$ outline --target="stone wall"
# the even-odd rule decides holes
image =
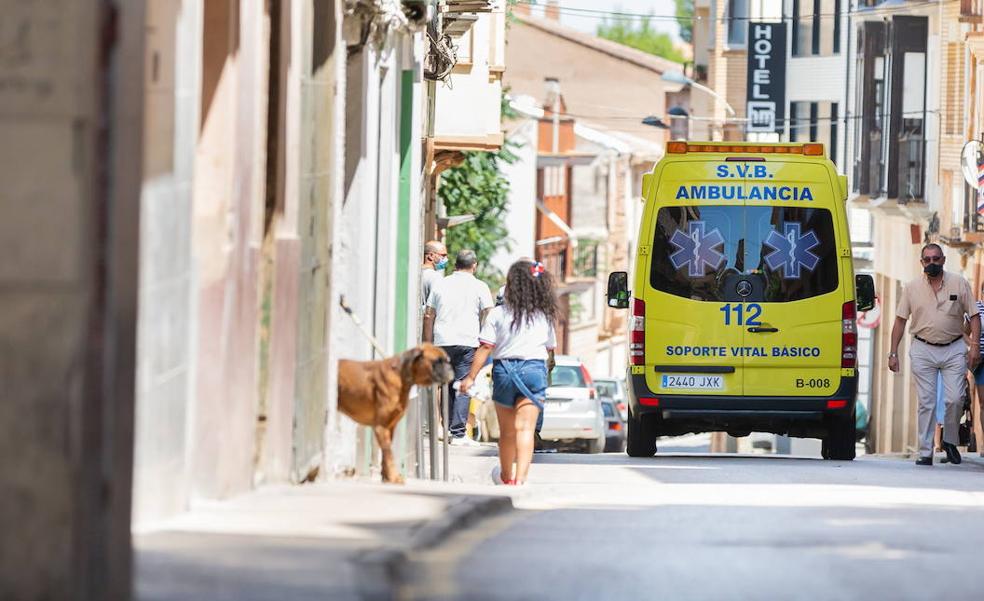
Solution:
[[[0,380],[3,384],[0,423],[0,594],[1,599],[128,599],[130,592],[130,507],[141,155],[141,97],[124,83],[143,81],[144,3],[89,0],[1,0],[0,15],[0,173],[4,188],[0,209]]]

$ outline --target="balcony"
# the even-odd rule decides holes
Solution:
[[[960,14],[959,21],[967,23],[984,23],[984,0],[960,0]]]
[[[435,150],[468,151],[497,151],[502,145],[501,105],[502,93],[501,75],[505,49],[505,14],[502,8],[495,8],[490,12],[484,10],[485,2],[459,2],[448,2],[449,15],[455,15],[454,23],[468,23],[469,27],[464,38],[456,42],[457,54],[454,58],[457,62],[443,63],[448,82],[437,85],[434,94],[434,116],[432,126]],[[472,11],[475,20],[464,18],[465,10]],[[444,24],[452,22],[449,17]],[[471,110],[460,110],[467,106]]]

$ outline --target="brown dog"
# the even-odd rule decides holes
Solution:
[[[361,361],[339,360],[338,406],[341,411],[360,424],[372,427],[382,453],[382,476],[384,482],[403,483],[403,478],[399,473],[393,457],[391,446],[394,429],[406,411],[410,390],[413,385],[424,386],[447,383],[453,380],[454,373],[447,354],[441,349],[430,344],[423,344],[394,357],[377,361]]]

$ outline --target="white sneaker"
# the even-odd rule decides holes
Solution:
[[[505,485],[501,478],[501,467],[498,463],[491,469],[490,476],[494,484],[499,485]]]
[[[451,446],[476,447],[483,446],[477,442],[466,436],[462,436],[464,437],[452,438],[450,442]]]

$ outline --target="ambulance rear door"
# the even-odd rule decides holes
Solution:
[[[744,341],[742,352],[744,395],[753,397],[831,396],[839,387],[841,372],[842,321],[847,298],[844,292],[843,263],[843,250],[849,248],[848,235],[840,218],[838,187],[824,163],[799,160],[770,160],[761,168],[747,170],[744,232],[741,243],[745,258],[733,290],[741,298],[740,305],[731,302],[724,311],[729,324],[741,328]]]
[[[644,250],[648,271],[645,286],[646,378],[649,389],[658,395],[743,395],[742,359],[735,351],[744,344],[742,328],[730,327],[722,317],[722,306],[737,299],[727,290],[735,275],[741,271],[745,253],[741,241],[745,227],[744,208],[738,197],[741,180],[731,182],[730,199],[708,198],[708,191],[719,183],[714,161],[685,159],[667,163],[657,178],[656,204],[650,224],[651,236]]]

